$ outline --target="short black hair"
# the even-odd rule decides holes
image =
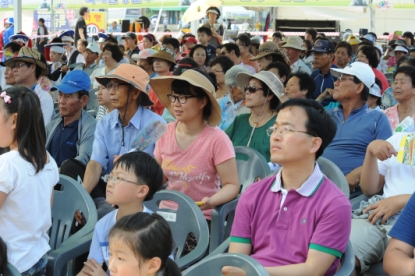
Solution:
[[[314,42],[316,39],[317,35],[317,31],[313,28],[309,28],[307,29],[306,29],[305,33],[307,33],[311,35]]]
[[[208,36],[212,36],[213,35],[211,29],[207,27],[203,26],[199,28],[198,27],[197,33],[204,33]]]
[[[235,54],[238,58],[240,55],[240,50],[238,45],[234,43],[227,43],[223,45],[223,49],[224,47],[229,54],[232,51],[234,51]]]
[[[409,66],[402,66],[397,68],[394,74],[394,79],[396,78],[397,74],[402,73],[411,78],[412,86],[414,89],[415,85],[415,67]]]
[[[38,22],[39,21],[42,22],[44,25],[45,20],[43,18],[39,18]]]
[[[372,46],[373,48],[373,44],[367,41],[362,41],[358,44],[358,48],[360,48],[366,46]]]
[[[280,99],[279,99],[269,87],[266,83],[258,79],[261,83],[261,85],[263,92],[263,96],[266,97],[270,95],[274,95],[273,96],[270,101],[270,109],[272,110],[276,110],[277,108],[281,103]],[[244,89],[243,87],[242,89]]]
[[[145,201],[151,200],[154,194],[162,188],[164,181],[164,176],[163,171],[161,167],[153,157],[146,153],[141,151],[140,151],[123,154],[115,163],[113,168],[117,168],[119,167],[127,171],[134,173],[140,184],[148,186],[149,191],[144,200]]]
[[[405,32],[402,36],[404,38],[410,38],[411,40],[411,45],[415,44],[414,43],[414,35],[409,31]]]
[[[337,127],[335,123],[329,114],[325,110],[323,106],[319,103],[315,101],[306,99],[292,99],[285,102],[278,107],[277,111],[279,112],[284,109],[292,107],[298,107],[302,108],[305,112],[308,118],[305,124],[306,130],[307,128],[307,133],[313,136],[321,138],[322,142],[320,148],[317,150],[315,159],[318,159],[323,153],[325,149],[332,141],[337,131]]]
[[[351,57],[352,55],[353,49],[352,51],[352,47],[349,42],[343,41],[339,41],[341,42],[337,43],[336,48],[336,52],[338,48],[345,48],[347,49],[347,53],[348,57]]]
[[[215,65],[217,64],[221,65],[224,75],[233,65],[234,67],[234,64],[230,58],[226,56],[217,56],[217,57],[210,61],[209,65],[211,68]]]
[[[299,80],[299,84],[300,90],[307,90],[306,97],[308,99],[312,99],[316,86],[314,79],[312,78],[310,74],[303,72],[294,72],[296,73],[291,73],[288,78],[287,81],[293,77],[297,77]]]
[[[0,238],[0,271],[3,272],[5,271],[8,261],[7,254],[7,247],[5,243],[1,237]]]
[[[108,43],[103,47],[103,48],[102,52],[109,51],[112,53],[112,57],[117,63],[121,61],[123,58],[123,54],[118,46],[118,44]]]
[[[18,43],[13,41],[14,42],[9,42],[9,43],[5,45],[3,49],[11,48],[12,52],[14,53],[19,52],[22,46]]]
[[[377,65],[378,67],[380,61],[379,60],[374,46],[364,46],[358,51],[361,52],[365,55],[368,60],[369,64],[372,68],[377,68]]]
[[[177,94],[184,95],[191,95],[196,96],[196,97],[201,99],[205,98],[206,100],[206,104],[203,110],[203,117],[206,121],[211,116],[212,112],[213,109],[212,104],[208,96],[205,91],[201,88],[196,86],[191,85],[190,83],[184,80],[179,80],[177,79],[172,82],[171,87],[171,91],[173,91]],[[196,71],[201,74],[205,77],[214,85],[214,83],[211,77],[206,73],[200,70],[194,69],[190,69]]]
[[[169,37],[171,38],[165,38],[163,41],[162,45],[172,45],[174,49],[180,49],[180,45],[179,41],[175,38]]]
[[[267,66],[264,71],[268,71],[273,68],[278,69],[279,75],[281,77],[285,77],[286,79],[284,83],[284,87],[285,86],[288,80],[288,77],[290,73],[291,69],[287,65],[285,62],[281,62],[277,61],[278,62],[273,62],[267,65]]]
[[[204,65],[207,66],[209,62],[208,52],[207,51],[207,47],[203,45],[199,44],[198,44],[194,46],[191,50],[189,54],[189,58],[190,56],[193,60],[194,53],[198,48],[202,48],[205,52],[206,57]]]
[[[88,7],[84,6],[82,7],[81,7],[79,11],[79,15],[84,16],[84,14],[88,11]]]
[[[110,34],[105,40],[104,42],[107,43],[111,43],[119,45],[118,44],[118,40]]]
[[[241,35],[240,35],[236,38],[235,42],[239,41],[238,40],[243,43],[245,47],[250,47],[251,45],[251,41],[249,37],[247,35],[243,34]]]
[[[82,90],[75,92],[78,93],[78,99],[81,99],[83,95],[84,96],[90,97],[89,96],[89,92],[85,90]]]
[[[274,32],[272,36],[273,37],[274,37],[278,38],[282,40],[283,38],[282,39],[282,34],[278,31],[276,32]]]
[[[397,67],[400,67],[402,63],[406,63],[410,66],[411,66],[415,67],[415,57],[407,55],[404,56],[397,61]]]

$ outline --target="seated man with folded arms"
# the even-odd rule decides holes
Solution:
[[[266,178],[249,186],[240,197],[236,210],[235,218],[231,233],[229,252],[249,255],[265,267],[270,275],[333,275],[338,268],[342,256],[346,249],[349,238],[351,222],[351,205],[344,193],[322,173],[316,160],[335,136],[336,125],[321,105],[314,101],[303,99],[292,99],[282,104],[278,109],[278,115],[273,127],[269,127],[271,150],[271,161],[280,164],[282,168],[276,176]],[[244,271],[235,267],[224,267],[222,271],[224,275],[245,275]]]
[[[356,258],[356,274],[363,273],[373,264],[379,262],[383,259],[384,253],[388,244],[388,233],[400,215],[401,211],[405,206],[411,196],[415,191],[415,184],[413,180],[415,177],[415,168],[412,154],[409,151],[397,153],[404,148],[411,147],[415,133],[397,133],[385,141],[379,140],[374,141],[369,144],[362,169],[360,186],[364,194],[369,195],[375,195],[383,190],[383,199],[380,200],[368,206],[364,211],[364,213],[371,211],[367,219],[352,218],[352,229],[350,239],[353,245],[354,251]],[[390,235],[394,237],[392,230]],[[408,274],[398,274],[401,275],[410,275]]]
[[[413,194],[389,234],[392,237],[386,250],[383,260],[384,271],[389,275],[415,275],[415,260],[414,256],[415,250],[415,194]]]

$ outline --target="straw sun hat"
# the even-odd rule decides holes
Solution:
[[[197,87],[202,88],[207,95],[212,105],[212,112],[207,121],[210,126],[214,126],[218,125],[221,120],[221,109],[215,97],[215,89],[212,83],[202,74],[194,70],[187,70],[179,76],[168,76],[156,77],[150,80],[150,84],[156,94],[161,102],[168,110],[172,115],[174,114],[173,109],[171,103],[168,99],[167,95],[172,93],[172,84],[174,80],[182,80],[187,82],[191,85]]]

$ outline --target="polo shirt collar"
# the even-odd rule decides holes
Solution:
[[[133,117],[131,119],[129,123],[130,124],[132,124],[136,129],[140,129],[141,118],[143,113],[143,107],[141,106],[139,106]],[[119,120],[120,114],[118,110],[116,112],[116,116],[113,117],[112,126],[111,128],[115,128],[117,126],[122,127],[122,124],[120,118]]]
[[[318,188],[322,182],[324,175],[321,171],[319,167],[318,163],[315,163],[315,167],[313,172],[307,180],[303,183],[301,187],[295,190],[296,192],[305,197],[309,197],[313,195]],[[273,192],[279,192],[282,190],[281,183],[281,173],[283,168],[277,173],[275,181],[271,188],[272,193]]]
[[[362,112],[366,113],[368,108],[368,105],[365,103],[363,106],[352,111],[351,114],[357,114]],[[339,104],[338,109],[342,111],[343,108],[341,104],[340,106]]]

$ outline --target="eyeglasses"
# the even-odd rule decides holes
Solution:
[[[287,133],[292,132],[297,132],[304,133],[309,135],[314,136],[306,131],[301,131],[293,129],[287,126],[284,126],[279,128],[275,127],[269,127],[266,131],[267,135],[270,136],[274,133],[276,132],[282,136],[285,136]]]
[[[118,91],[120,85],[129,85],[129,84],[114,82],[113,83],[109,82],[106,86],[107,90],[110,91],[113,87],[114,91]]]
[[[344,80],[349,80],[354,81],[354,77],[348,78],[347,78],[342,74],[340,74],[337,79],[339,82],[346,81]]]
[[[175,103],[177,99],[177,101],[181,104],[185,104],[186,103],[188,98],[196,98],[199,96],[191,95],[181,95],[177,96],[172,94],[168,94],[167,96],[169,101],[172,103]]]
[[[13,71],[15,68],[19,68],[24,66],[25,65],[27,64],[23,62],[24,63],[13,64],[10,66]]]
[[[264,90],[260,87],[258,88],[254,86],[245,86],[244,89],[245,94],[248,90],[250,93],[254,93],[258,91],[259,90]]]
[[[139,185],[143,185],[142,184],[135,182],[123,179],[123,178],[116,176],[110,174],[108,179],[108,183],[111,182],[115,185],[119,184],[121,182],[126,182]]]

